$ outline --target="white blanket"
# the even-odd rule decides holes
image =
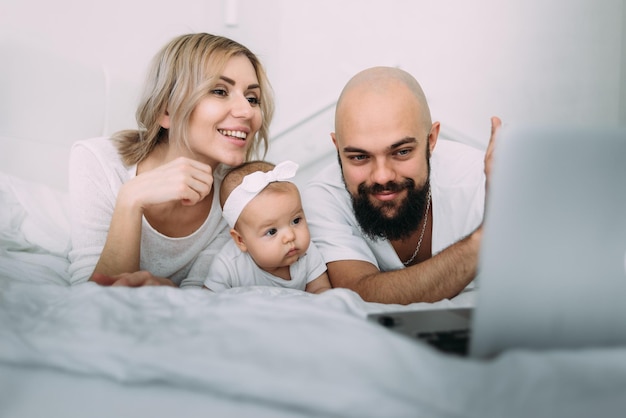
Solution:
[[[200,289],[149,288],[105,288],[92,283],[67,287],[65,250],[69,237],[64,218],[65,197],[46,190],[34,194],[33,185],[3,175],[0,180],[1,217],[0,252],[0,417],[246,416],[265,417],[317,416],[326,417],[598,417],[624,416],[626,405],[626,348],[546,351],[510,351],[489,362],[466,359],[444,354],[364,320],[368,312],[396,309],[400,306],[367,303],[351,290],[334,289],[318,296],[292,290],[263,287],[240,288],[217,294]],[[437,305],[472,305],[472,292]],[[429,304],[415,304],[402,309],[416,309]]]

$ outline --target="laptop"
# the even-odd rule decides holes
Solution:
[[[487,202],[478,276],[475,280],[477,291],[475,307],[386,312],[367,315],[368,319],[400,333],[422,340],[446,352],[478,358],[489,358],[511,349],[552,349],[626,345],[626,128],[543,127],[502,128],[497,140]]]

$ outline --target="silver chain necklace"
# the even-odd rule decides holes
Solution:
[[[431,191],[429,187],[427,198],[427,204],[424,216],[424,220],[422,228],[418,242],[415,250],[410,259],[402,263],[406,266],[410,265],[417,255],[420,249],[424,235],[427,223],[429,210],[431,201]]]

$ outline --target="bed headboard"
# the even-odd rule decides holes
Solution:
[[[108,82],[103,66],[95,62],[80,61],[47,48],[43,45],[12,40],[0,41],[0,53],[4,59],[0,71],[0,171],[46,184],[63,190],[67,190],[67,166],[71,144],[78,139],[102,135],[105,130],[107,115]]]

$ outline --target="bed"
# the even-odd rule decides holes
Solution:
[[[66,192],[4,173],[0,177],[1,218],[0,249],[0,417],[223,416],[288,417],[311,416],[336,417],[556,417],[623,416],[626,405],[626,348],[543,351],[512,350],[491,361],[471,360],[445,354],[365,320],[366,313],[397,309],[421,309],[430,304],[386,305],[364,302],[355,292],[337,288],[320,295],[266,287],[239,288],[217,295],[201,289],[147,288],[108,288],[89,283],[69,287],[66,269],[69,240]],[[469,291],[452,300],[438,301],[437,306],[472,306],[476,291]]]
[[[69,243],[68,198],[64,185],[67,154],[72,140],[105,134],[114,124],[97,116],[70,130],[66,127],[50,133],[34,130],[29,117],[7,117],[1,124],[2,158],[0,168],[0,417],[170,417],[174,416],[257,417],[601,417],[624,416],[626,405],[626,348],[546,351],[511,350],[490,361],[469,360],[443,353],[365,320],[368,313],[399,309],[423,309],[432,304],[386,305],[365,302],[355,293],[345,289],[333,289],[320,295],[266,287],[241,288],[214,295],[202,289],[146,288],[108,288],[89,283],[69,287],[67,271]],[[113,106],[103,98],[116,96],[105,90],[116,83],[103,82],[103,69],[70,65],[66,69],[87,74],[79,106],[71,95],[63,105],[69,112],[110,115]],[[438,307],[473,306],[477,290],[469,290],[455,298],[433,304]],[[12,76],[5,67],[1,80]],[[3,111],[15,110],[3,102]]]

